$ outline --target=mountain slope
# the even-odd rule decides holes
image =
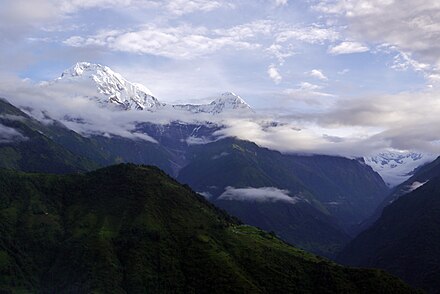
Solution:
[[[233,111],[233,112],[240,111],[240,113],[252,113],[253,111],[249,105],[239,96],[234,93],[230,92],[224,92],[220,96],[208,104],[202,105],[187,104],[181,105],[172,105],[173,108],[183,110],[189,111],[193,113],[210,113],[216,115],[226,113]]]
[[[175,293],[267,293],[271,292],[294,293],[412,293],[413,291],[398,280],[381,271],[348,269],[289,246],[272,235],[251,227],[241,225],[235,220],[217,209],[186,187],[181,186],[156,168],[130,165],[118,165],[84,175],[63,176],[47,175],[29,175],[12,172],[0,172],[0,232],[0,286],[4,291],[23,292],[38,292],[167,293],[171,291]]]
[[[16,113],[21,113],[21,122],[33,129],[38,134],[78,158],[83,158],[95,164],[82,170],[124,162],[155,165],[172,175],[187,183],[199,192],[206,192],[214,196],[212,201],[250,224],[274,231],[287,241],[324,256],[332,257],[348,240],[351,227],[367,217],[377,203],[382,200],[381,196],[386,187],[377,175],[366,166],[356,161],[343,158],[324,156],[296,156],[286,155],[260,147],[253,143],[232,139],[219,140],[213,134],[222,127],[208,123],[201,125],[180,123],[176,122],[165,125],[148,123],[139,124],[136,131],[144,133],[155,139],[158,143],[136,140],[114,136],[110,137],[98,136],[84,137],[66,128],[60,123],[43,124],[28,117],[12,105],[5,104]],[[266,201],[257,204],[231,199],[218,199],[228,186],[236,188],[260,188],[269,187],[288,190],[291,196],[296,197],[299,193],[302,201],[293,204],[284,202],[271,203]],[[28,171],[48,171],[40,168],[27,169],[9,164],[10,156],[7,152],[1,159],[3,166]],[[82,161],[68,159],[74,156],[66,154],[63,158],[78,165]],[[42,164],[48,165],[52,162],[43,159],[49,155],[43,155]],[[64,170],[55,169],[50,171],[58,173]]]
[[[438,293],[440,286],[440,233],[440,178],[431,178],[426,184],[399,198],[384,209],[380,218],[368,229],[362,233],[349,244],[340,255],[338,260],[346,264],[365,267],[377,267],[385,269],[398,276],[415,286],[423,288],[431,293]]]
[[[53,87],[70,89],[70,94],[81,95],[94,100],[102,105],[116,105],[125,110],[145,110],[154,111],[163,107],[163,106],[152,94],[150,90],[143,86],[138,84],[132,83],[123,78],[120,74],[116,73],[109,68],[98,64],[94,64],[86,62],[79,62],[62,73],[60,77],[54,81],[43,85],[45,87]]]
[[[25,171],[32,171],[56,173],[68,173],[86,171],[99,167],[94,161],[73,153],[54,141],[42,131],[46,126],[30,117],[4,100],[0,98],[0,137],[8,134],[4,129],[8,130],[14,134],[12,138],[0,140],[0,167],[20,170]]]
[[[376,205],[382,201],[387,189],[381,178],[368,167],[356,161],[343,158],[320,156],[310,156],[306,157],[287,155],[260,147],[253,143],[230,138],[199,146],[193,146],[188,153],[189,164],[180,171],[178,179],[209,198],[212,202],[248,223],[269,230],[273,230],[285,240],[313,252],[330,257],[341,248],[350,239],[345,231],[374,211]],[[301,201],[276,201],[269,197],[274,191],[286,193]],[[228,191],[237,194],[262,193],[259,199],[234,195],[223,196]]]
[[[368,166],[356,160],[340,157],[320,155],[310,156],[297,156],[287,156],[290,160],[293,172],[326,208],[329,212],[340,220],[346,230],[351,232],[355,226],[370,216],[387,195],[389,191],[380,175]]]
[[[359,226],[358,231],[363,231],[371,226],[381,215],[384,208],[392,203],[402,196],[410,192],[423,185],[432,179],[440,176],[440,157],[435,160],[427,164],[421,166],[415,170],[413,175],[408,179],[393,189],[376,209],[374,213]]]
[[[239,96],[231,92],[225,92],[208,104],[197,105],[189,104],[174,105],[162,103],[155,98],[149,89],[140,84],[130,82],[107,66],[85,62],[79,62],[62,73],[61,76],[53,81],[43,83],[42,86],[52,90],[56,90],[73,97],[80,96],[87,98],[96,102],[103,107],[111,107],[122,110],[143,110],[153,112],[159,111],[163,109],[179,111],[187,111],[193,113],[206,113],[217,115],[227,113],[239,113],[243,115],[253,113],[251,107]]]
[[[366,164],[370,165],[374,170],[380,174],[389,187],[394,187],[405,181],[412,176],[417,169],[425,164],[430,162],[436,158],[431,154],[426,154],[418,152],[399,152],[385,151],[374,156],[366,157],[364,159]]]
[[[96,135],[85,137],[69,129],[59,122],[42,123],[32,118],[5,100],[0,99],[0,126],[6,126],[18,130],[24,139],[17,137],[14,141],[2,142],[1,137],[2,132],[0,128],[0,167],[9,168],[26,171],[61,173],[92,170],[100,166],[105,166],[125,162],[155,165],[169,173],[175,175],[178,168],[174,162],[177,155],[171,150],[162,145],[147,141],[130,139],[117,136],[109,137]]]

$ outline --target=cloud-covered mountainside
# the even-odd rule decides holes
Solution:
[[[38,171],[41,172],[62,173],[83,172],[100,166],[94,159],[90,159],[75,152],[73,152],[49,138],[48,135],[55,132],[61,135],[64,133],[69,133],[69,130],[60,127],[56,125],[46,125],[32,118],[23,112],[2,99],[0,99],[0,168],[6,168],[32,172]],[[78,142],[82,141],[78,136]]]
[[[139,125],[151,123],[165,125],[176,121],[197,125],[215,124],[219,126],[211,140],[224,137],[234,137],[255,142],[261,146],[284,152],[337,155],[352,157],[366,157],[366,162],[384,177],[389,185],[393,186],[406,179],[413,169],[428,161],[431,157],[427,155],[419,155],[424,160],[412,160],[392,159],[402,153],[388,152],[391,162],[383,164],[384,156],[381,147],[369,140],[355,140],[329,135],[311,125],[294,123],[288,118],[269,116],[254,110],[238,95],[228,92],[214,98],[211,103],[198,105],[190,104],[169,104],[161,102],[144,86],[130,82],[106,66],[84,62],[80,62],[63,72],[59,78],[49,82],[44,82],[37,85],[20,81],[11,84],[5,92],[11,102],[25,110],[37,120],[49,123],[53,120],[61,122],[70,129],[87,136],[94,135],[113,136],[155,142],[155,139],[140,130]],[[192,144],[206,143],[211,141],[194,135],[183,139]],[[326,78],[320,71],[316,70],[309,73],[322,78]],[[5,130],[5,136],[11,137],[13,130]],[[331,115],[324,119],[333,119]]]
[[[144,83],[151,88],[160,102],[183,103],[194,101],[223,89],[240,93],[252,106],[284,117],[275,119],[284,123],[275,128],[264,128],[254,121],[232,121],[227,132],[276,150],[351,156],[371,156],[389,149],[393,150],[439,154],[438,138],[432,134],[439,133],[439,89],[440,73],[438,63],[439,39],[438,28],[440,9],[436,0],[416,1],[345,0],[281,1],[244,1],[173,0],[159,1],[117,0],[73,1],[35,0],[2,1],[0,34],[9,44],[0,48],[0,96],[22,100],[24,105],[32,103],[23,99],[31,93],[35,96],[47,95],[13,80],[20,78],[35,81],[52,79],[71,63],[81,60],[98,60],[103,64],[110,64],[129,80]],[[66,106],[56,100],[65,101],[64,90],[49,99],[55,114],[62,108],[61,114],[74,119],[94,108],[79,100]],[[84,131],[108,131],[107,115],[95,118],[103,125],[76,126]],[[123,126],[113,128],[112,132],[128,136],[127,128],[132,125],[130,119],[117,117],[111,120]],[[128,106],[135,107],[139,104],[128,99]],[[38,97],[33,97],[37,107],[42,104]],[[126,92],[112,98],[123,99]],[[109,25],[111,19],[121,20]],[[249,11],[244,18],[242,11]]]
[[[301,247],[326,256],[333,256],[349,239],[348,234],[353,232],[352,227],[366,219],[383,200],[388,190],[381,178],[370,167],[355,159],[326,156],[305,156],[284,154],[238,139],[224,137],[224,120],[236,115],[246,114],[252,116],[258,114],[240,107],[213,113],[198,112],[166,106],[153,111],[140,108],[128,110],[113,100],[95,101],[102,98],[97,87],[94,95],[78,98],[89,107],[82,108],[86,114],[91,110],[96,111],[93,116],[84,116],[80,112],[76,118],[56,114],[55,118],[60,117],[60,122],[51,116],[52,104],[48,104],[50,111],[39,111],[28,106],[22,109],[36,118],[30,116],[3,100],[0,104],[1,123],[25,135],[29,140],[0,144],[0,166],[27,171],[49,171],[59,173],[71,171],[82,171],[122,162],[155,165],[202,193],[210,200],[247,222],[277,233],[284,239]],[[117,127],[123,118],[158,118],[164,114],[175,114],[169,119],[186,118],[187,122],[180,120],[166,123],[163,119],[152,123],[146,120],[132,121],[131,130],[120,131]],[[224,105],[225,100],[243,104],[237,96],[227,94],[206,107]],[[266,121],[262,127],[267,128],[276,127],[278,123]],[[56,170],[47,170],[56,163],[60,163]],[[89,132],[75,133],[78,127]],[[32,131],[33,137],[23,130]],[[108,132],[97,131],[104,127]],[[47,90],[51,85],[41,85]],[[198,121],[202,116],[206,121]]]

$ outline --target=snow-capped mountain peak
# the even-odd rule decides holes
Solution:
[[[221,96],[216,99],[209,104],[212,108],[213,109],[209,112],[215,113],[219,113],[225,111],[236,109],[243,109],[250,110],[251,108],[241,97],[232,92],[226,92],[221,94]]]
[[[127,110],[131,109],[148,110],[155,110],[163,106],[152,94],[145,86],[130,82],[125,79],[119,74],[110,69],[109,67],[98,64],[94,64],[86,62],[79,62],[70,68],[64,71],[60,77],[53,82],[57,85],[70,84],[77,84],[87,89],[89,94],[88,98],[97,100],[101,104],[106,104],[110,103],[118,105]]]
[[[233,111],[237,114],[237,111],[242,114],[245,113],[252,113],[253,111],[251,107],[239,96],[234,93],[230,92],[225,92],[211,102],[212,103],[207,104],[195,105],[191,104],[177,105],[173,105],[174,108],[177,109],[189,111],[195,113],[209,113],[215,115],[226,113]]]
[[[364,158],[365,163],[371,166],[376,172],[380,174],[388,186],[392,187],[396,186],[411,177],[417,168],[435,159],[437,157],[432,154],[426,154],[418,152],[385,151],[372,156]]]
[[[177,105],[169,105],[160,102],[156,99],[148,88],[140,84],[130,82],[107,66],[86,62],[79,62],[62,73],[60,77],[53,81],[48,83],[41,83],[46,87],[55,87],[63,93],[76,97],[85,97],[98,103],[104,107],[115,107],[125,110],[141,110],[156,111],[162,109],[170,109],[188,111],[194,113],[206,113],[217,115],[233,112],[240,115],[244,114],[253,113],[251,107],[239,96],[231,92],[226,92],[217,97],[210,104],[195,105],[191,104]]]

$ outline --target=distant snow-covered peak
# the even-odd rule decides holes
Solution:
[[[217,98],[209,104],[212,108],[212,113],[219,113],[225,111],[236,109],[240,109],[251,110],[251,107],[239,96],[232,92],[226,92],[222,94],[221,95],[221,96]]]
[[[417,152],[385,151],[369,157],[364,157],[365,163],[371,166],[373,170],[379,173],[389,187],[393,187],[405,181],[412,176],[415,170],[419,167],[434,160],[436,156],[432,154],[428,154]]]
[[[64,71],[60,77],[54,81],[54,84],[59,85],[73,86],[77,85],[82,91],[88,93],[88,98],[97,100],[101,104],[115,104],[127,110],[133,109],[153,111],[164,106],[153,95],[149,89],[142,85],[130,82],[125,79],[119,74],[115,72],[106,66],[85,62],[79,62],[70,68]]]
[[[238,95],[232,92],[225,92],[223,93],[213,101],[212,100],[211,104],[215,103],[219,104],[220,103],[232,105],[237,105],[235,106],[241,105],[245,106],[248,108],[250,108],[250,106]]]
[[[145,110],[154,112],[161,109],[170,109],[188,111],[192,113],[206,113],[216,115],[220,115],[225,113],[244,114],[254,113],[251,107],[239,96],[231,92],[226,92],[217,97],[209,104],[195,105],[191,104],[177,105],[166,104],[159,102],[148,88],[140,84],[130,82],[107,66],[86,62],[79,62],[62,73],[61,76],[52,82],[42,84],[47,87],[55,87],[67,95],[84,97],[95,101],[103,106],[114,107],[125,110]]]
[[[234,93],[230,92],[225,92],[208,104],[195,105],[191,104],[179,105],[173,105],[173,107],[177,109],[186,110],[195,113],[208,113],[212,114],[217,115],[225,113],[229,113],[232,111],[242,113],[252,113],[253,111],[251,107],[239,96]]]

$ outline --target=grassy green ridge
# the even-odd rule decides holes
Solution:
[[[0,171],[0,289],[5,293],[278,293],[412,293],[413,290],[397,279],[379,270],[363,270],[346,268],[290,246],[270,234],[250,226],[245,226],[214,206],[185,186],[179,184],[157,168],[124,164],[103,169],[83,175],[55,175],[27,174],[10,171]]]

